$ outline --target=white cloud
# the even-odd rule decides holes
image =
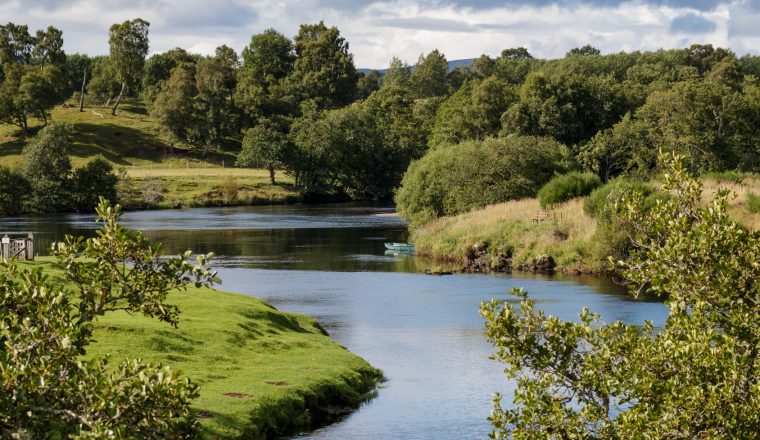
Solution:
[[[451,59],[476,57],[482,53],[498,55],[503,48],[525,46],[538,57],[560,57],[571,48],[590,43],[607,52],[680,47],[693,43],[709,43],[730,48],[740,54],[750,52],[757,53],[759,36],[747,16],[757,17],[760,11],[752,6],[752,0],[726,0],[711,10],[666,5],[687,3],[635,0],[605,5],[596,0],[593,4],[580,0],[561,5],[533,6],[515,3],[498,7],[456,5],[450,0],[410,0],[350,2],[319,0],[287,1],[265,0],[226,0],[211,2],[196,0],[124,0],[108,1],[86,0],[0,0],[0,16],[17,23],[27,23],[34,30],[51,24],[63,30],[66,51],[99,54],[107,53],[107,35],[110,24],[139,16],[151,22],[151,53],[179,46],[198,53],[211,53],[218,44],[227,44],[239,51],[247,44],[253,34],[272,27],[289,36],[294,36],[300,23],[312,23],[321,20],[338,27],[349,42],[358,67],[384,67],[393,55],[413,63],[420,54],[438,48]],[[686,14],[716,24],[711,32],[695,33],[671,32],[671,21]]]

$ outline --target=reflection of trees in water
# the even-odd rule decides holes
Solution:
[[[178,253],[188,249],[198,253],[213,252],[220,256],[233,259],[236,266],[277,269],[356,271],[361,270],[412,270],[409,259],[396,258],[384,256],[384,241],[403,241],[407,239],[407,231],[403,226],[395,228],[342,228],[243,230],[228,229],[223,230],[183,231],[149,231],[145,233],[152,241],[163,242],[165,253]]]

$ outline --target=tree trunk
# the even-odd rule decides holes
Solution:
[[[106,102],[105,102],[103,106],[106,107],[108,107],[109,106],[112,99],[112,97],[109,97]]]
[[[269,169],[270,179],[270,183],[271,185],[275,185],[276,183],[275,178],[275,174],[274,167],[270,165],[268,168]]]
[[[86,68],[84,69],[83,70],[83,79],[81,87],[80,97],[79,108],[79,112],[83,112],[85,92],[85,87],[87,76],[87,72]]]
[[[114,117],[116,114],[117,108],[119,104],[126,86],[126,82],[123,82],[122,85],[120,92],[113,107],[112,108],[111,113]]]

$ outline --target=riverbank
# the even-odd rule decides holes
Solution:
[[[126,210],[202,207],[268,205],[294,203],[301,201],[303,197],[294,189],[292,178],[280,171],[276,172],[276,184],[271,184],[268,170],[262,169],[210,167],[203,168],[178,165],[174,167],[136,167],[124,168],[120,176],[119,190],[120,202]]]
[[[381,378],[380,372],[330,338],[314,319],[306,316],[279,311],[267,303],[251,297],[208,289],[190,288],[185,292],[171,294],[169,302],[178,305],[181,311],[179,327],[175,330],[167,324],[140,316],[117,312],[102,317],[96,325],[95,342],[88,348],[88,356],[110,356],[113,362],[128,358],[140,358],[146,361],[162,363],[182,372],[200,386],[200,396],[193,404],[201,419],[205,438],[271,438],[320,425],[341,416],[361,403]],[[32,264],[54,273],[51,258],[41,258]]]
[[[533,218],[540,209],[537,199],[523,199],[489,206],[460,215],[445,217],[435,220],[415,230],[412,236],[418,255],[438,261],[454,270],[466,272],[502,272],[518,269],[555,270],[585,273],[597,272],[604,269],[603,263],[595,258],[595,251],[592,239],[597,227],[596,220],[584,213],[582,199],[576,199],[555,208],[556,219],[534,222]],[[550,256],[553,264],[549,262],[540,256]]]
[[[597,235],[598,221],[584,211],[584,198],[578,198],[551,208],[551,218],[540,221],[533,220],[537,212],[542,211],[537,199],[516,200],[489,206],[463,214],[436,219],[413,231],[411,240],[415,243],[417,255],[428,258],[441,264],[442,269],[463,272],[506,272],[514,270],[546,272],[557,271],[574,274],[605,273],[609,271],[607,234]],[[729,213],[740,224],[749,230],[757,230],[760,226],[760,203],[752,200],[760,200],[760,176],[749,174],[725,173],[703,178],[703,200],[706,204],[719,189],[728,189],[736,196],[730,200]]]

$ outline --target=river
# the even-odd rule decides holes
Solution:
[[[339,422],[296,437],[314,439],[471,439],[488,437],[491,394],[498,391],[508,400],[513,388],[504,378],[501,365],[489,358],[493,350],[483,337],[483,322],[478,312],[479,303],[494,298],[508,299],[507,291],[514,286],[524,287],[544,310],[563,319],[575,319],[585,305],[608,320],[642,323],[645,318],[661,325],[666,316],[666,308],[658,301],[632,299],[620,287],[600,278],[529,275],[468,275],[432,276],[419,273],[427,264],[413,257],[385,255],[383,242],[408,240],[407,227],[387,208],[359,205],[297,205],[291,206],[218,208],[127,212],[121,220],[126,226],[143,231],[152,240],[163,243],[166,252],[176,254],[188,249],[201,253],[216,252],[215,265],[223,282],[219,289],[260,297],[283,310],[307,314],[316,318],[335,340],[383,371],[388,380],[381,385],[376,397]],[[90,214],[28,218],[0,219],[0,233],[34,232],[38,253],[66,234],[91,235],[97,226]]]

